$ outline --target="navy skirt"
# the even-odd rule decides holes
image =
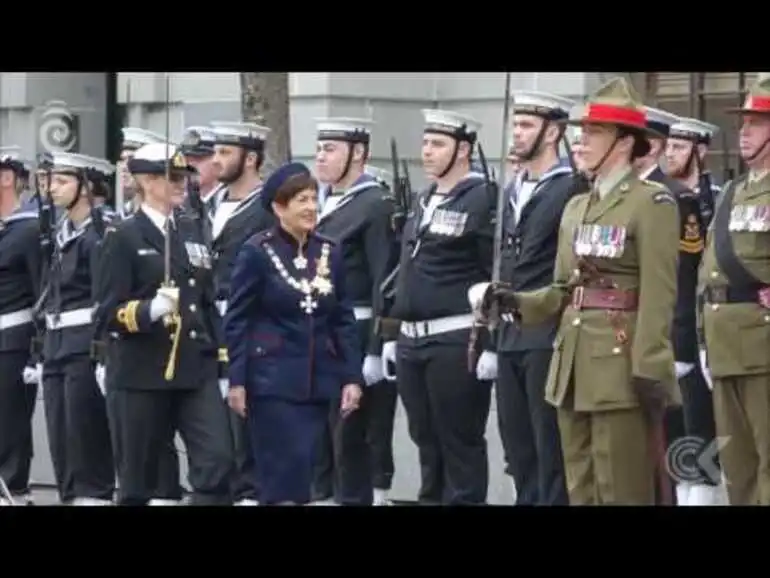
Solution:
[[[256,397],[248,401],[247,418],[251,435],[255,469],[258,473],[260,485],[260,503],[266,505],[288,502],[303,504],[311,502],[311,488],[317,452],[325,429],[330,407],[328,402],[300,403],[276,398]]]

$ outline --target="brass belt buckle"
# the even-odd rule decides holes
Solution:
[[[718,304],[725,303],[727,299],[727,291],[726,287],[711,287],[708,292],[709,302],[714,304]]]
[[[573,290],[572,301],[572,305],[574,309],[581,309],[584,299],[584,286],[578,286]]]

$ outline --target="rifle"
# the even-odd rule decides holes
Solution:
[[[178,312],[164,316],[163,323],[169,330],[173,331],[172,338],[172,344],[164,376],[167,381],[172,381],[174,378],[179,345],[181,338],[181,316]],[[165,173],[167,182],[171,182],[171,163],[170,126],[170,74],[165,72],[165,133],[166,138]],[[171,220],[173,209],[171,209],[165,224],[164,255],[164,278],[162,286],[166,288],[174,288],[174,283],[171,277],[171,239],[172,229]]]
[[[406,171],[403,178],[400,173],[400,161],[397,150],[397,144],[395,138],[391,138],[391,158],[393,174],[393,181],[392,185],[397,209],[393,216],[393,228],[400,237],[403,230],[408,215],[409,207],[409,199],[411,192],[407,187],[409,186],[408,175]],[[405,160],[402,167],[406,168]]]
[[[500,182],[499,184],[491,178],[487,161],[483,148],[480,141],[477,146],[479,159],[486,183],[488,198],[496,198],[496,204],[494,238],[494,251],[492,271],[492,283],[496,284],[500,282],[502,251],[502,241],[505,210],[504,180],[506,155],[508,148],[507,128],[509,123],[511,93],[510,95],[511,74],[506,72],[505,103],[504,101],[501,159]],[[480,331],[483,326],[482,322],[476,321],[472,327],[467,350],[468,368],[470,372],[475,371],[477,356],[477,344]],[[489,319],[489,329],[493,331],[498,322],[499,316],[497,303],[492,303]]]
[[[210,251],[213,241],[211,228],[209,225],[209,217],[200,192],[200,186],[198,182],[191,179],[188,185],[188,195],[190,207],[195,217],[199,224],[200,233],[206,246]]]
[[[406,160],[399,159],[395,137],[391,139],[391,158],[393,175],[392,188],[396,203],[396,209],[392,217],[392,227],[400,242],[411,207],[412,189]],[[392,271],[380,285],[379,290],[383,301],[391,302],[395,299],[396,282],[401,265],[397,263]],[[386,324],[383,318],[375,320],[374,332],[379,335],[392,332],[393,327],[382,327]],[[399,171],[401,167],[403,174]]]
[[[82,185],[86,188],[87,198],[89,205],[90,215],[95,232],[100,240],[104,238],[105,231],[104,216],[100,207],[96,205],[93,192],[89,185],[86,171],[86,180]]]
[[[391,138],[391,158],[393,174],[393,181],[392,185],[396,203],[396,210],[393,216],[393,228],[400,241],[407,218],[411,209],[412,189],[406,160],[399,160],[395,138]],[[395,282],[400,268],[398,263],[379,288],[385,300],[393,299],[395,292]],[[399,163],[404,174],[400,174]]]
[[[33,307],[33,317],[35,321],[36,334],[31,347],[31,353],[34,358],[39,358],[42,353],[42,344],[45,327],[44,321],[41,317],[41,313],[46,302],[50,291],[50,271],[53,261],[55,245],[55,215],[53,203],[50,193],[51,171],[50,160],[45,152],[38,156],[38,166],[45,170],[47,183],[45,191],[39,179],[36,178],[36,202],[38,207],[39,243],[42,256],[41,278],[42,284],[39,297]]]

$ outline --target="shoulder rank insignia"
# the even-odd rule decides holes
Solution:
[[[699,222],[694,214],[689,214],[684,224],[682,234],[679,245],[680,251],[687,253],[694,254],[702,252],[704,246],[704,242],[701,234]]]
[[[672,195],[667,191],[660,191],[653,195],[653,202],[656,204],[665,203],[676,204],[676,201]]]

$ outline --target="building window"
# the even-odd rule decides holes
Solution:
[[[651,106],[663,109],[677,115],[697,118],[716,125],[721,129],[714,141],[706,161],[706,165],[720,182],[744,170],[738,151],[738,128],[739,116],[725,114],[725,109],[741,106],[747,90],[755,81],[758,73],[734,72],[704,73],[670,72],[634,73],[632,79],[637,89]]]

